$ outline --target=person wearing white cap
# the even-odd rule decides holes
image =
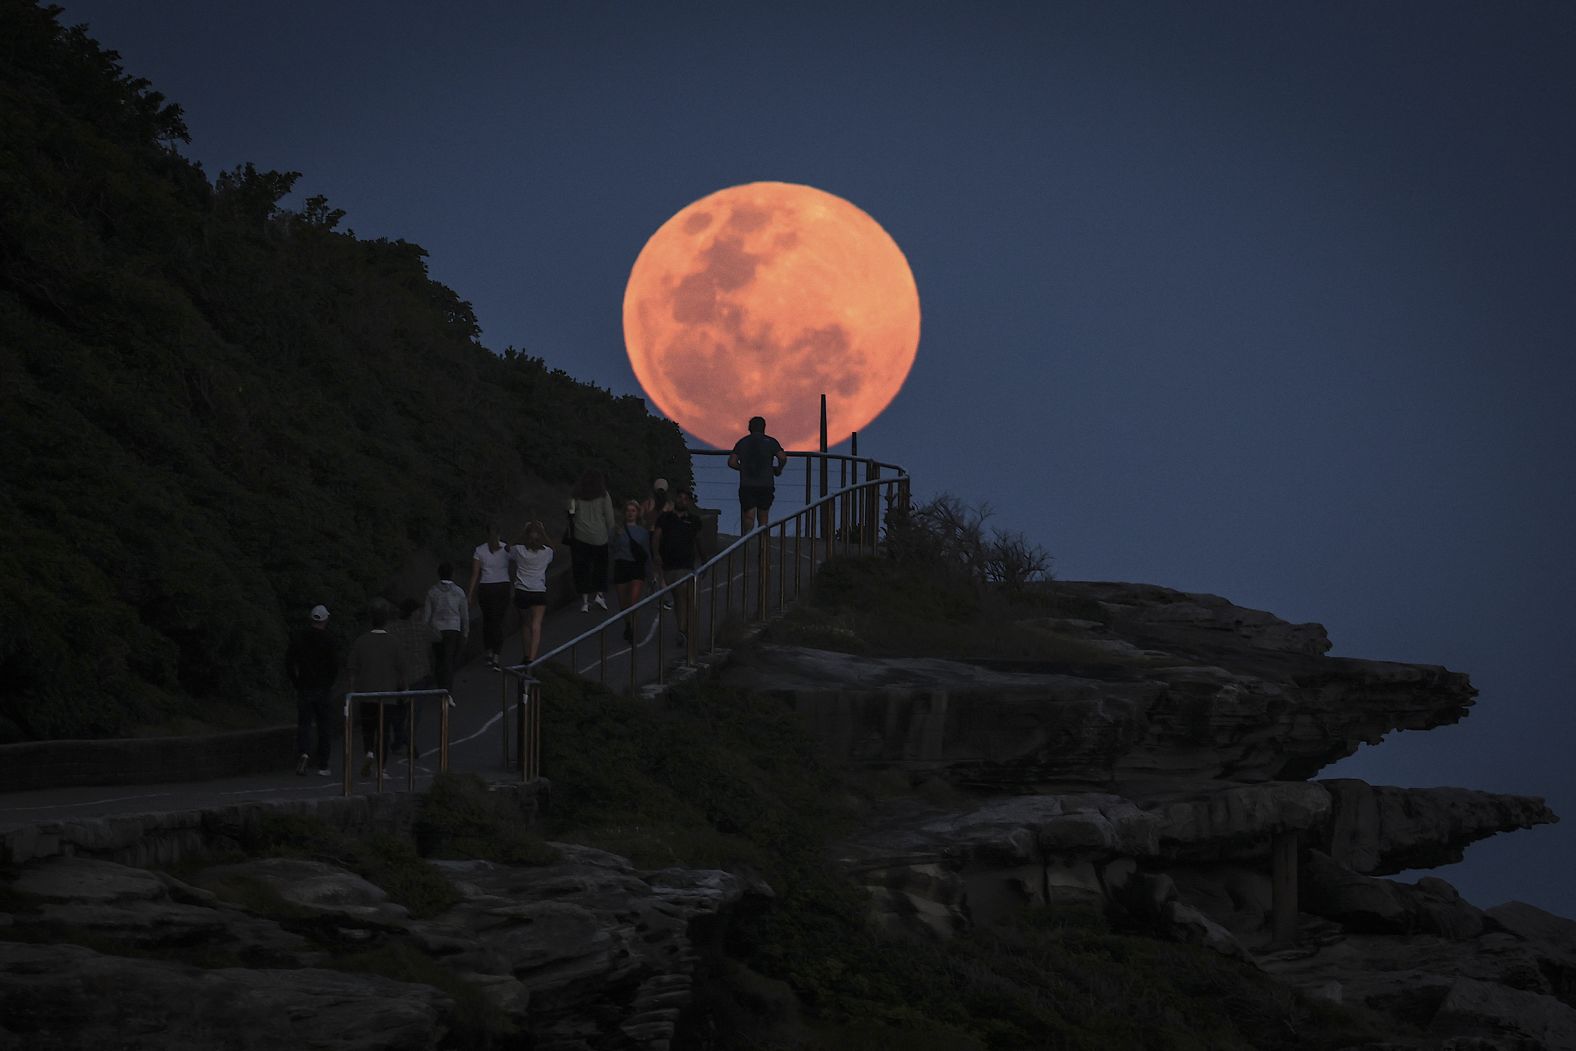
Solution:
[[[329,763],[335,727],[331,705],[331,690],[338,671],[338,654],[335,639],[327,629],[330,613],[326,606],[318,604],[309,613],[310,626],[302,629],[292,637],[286,660],[287,675],[298,694],[297,760],[296,773],[303,776],[314,757],[320,775],[330,775]],[[312,747],[314,722],[316,726],[316,748]]]

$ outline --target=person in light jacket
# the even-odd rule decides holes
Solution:
[[[607,579],[609,538],[618,525],[604,478],[600,472],[588,469],[582,475],[572,491],[568,507],[570,518],[569,538],[571,551],[571,568],[576,591],[581,597],[580,612],[588,612],[592,603],[604,611],[608,608],[604,594]]]
[[[462,649],[469,630],[469,602],[466,591],[453,581],[453,563],[444,562],[438,568],[439,582],[428,590],[421,619],[432,631],[432,666],[434,683],[439,688],[452,691]]]

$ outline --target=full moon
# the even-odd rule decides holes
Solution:
[[[743,435],[750,416],[760,415],[786,448],[817,448],[819,435],[819,397],[827,394],[829,441],[835,445],[876,418],[897,395],[915,359],[921,316],[916,283],[901,249],[873,218],[844,199],[805,185],[760,181],[720,190],[685,207],[653,233],[633,264],[623,303],[623,326],[628,356],[642,388],[664,414],[707,443],[726,449]]]

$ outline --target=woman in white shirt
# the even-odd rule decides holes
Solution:
[[[511,547],[508,552],[514,568],[514,603],[521,616],[521,637],[525,664],[535,660],[539,652],[542,622],[545,614],[547,595],[546,572],[555,552],[548,542],[546,532],[541,522],[532,520],[525,528],[524,542]]]
[[[494,668],[500,667],[499,654],[501,650],[510,592],[508,545],[501,539],[498,523],[491,523],[489,528],[487,541],[477,546],[473,553],[473,570],[467,596],[469,603],[481,605],[484,644],[489,665]]]

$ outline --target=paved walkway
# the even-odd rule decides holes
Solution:
[[[342,749],[336,746],[331,776],[295,775],[292,770],[216,781],[63,788],[0,795],[0,831],[31,825],[114,815],[198,809],[254,800],[278,801],[342,795]],[[635,646],[623,640],[621,626],[600,610],[580,614],[577,603],[548,614],[543,627],[542,652],[546,653],[596,626],[600,616],[608,626],[600,638],[575,647],[573,666],[578,673],[595,678],[606,647],[605,682],[614,690],[627,689],[632,659],[637,687],[656,682],[660,668],[665,679],[683,663],[673,611],[662,611],[660,628],[655,601],[644,608]],[[473,772],[495,780],[519,776],[518,767],[505,767],[502,752],[503,734],[514,732],[514,676],[494,670],[478,659],[456,674],[450,733],[450,769]],[[703,576],[699,582],[698,641],[701,654],[730,616],[754,620],[758,608],[757,549],[751,544],[747,568],[742,557]],[[784,546],[771,545],[769,608],[777,611],[785,597],[778,585],[787,579],[789,600],[797,595],[794,565],[799,565],[798,583],[806,586],[814,566],[808,543],[796,546],[791,535]],[[436,773],[437,708],[428,707],[419,726],[416,786],[420,788]],[[401,791],[410,783],[408,761],[397,757],[390,762],[382,791]],[[512,616],[504,654],[505,663],[518,663],[522,655],[520,636]],[[355,792],[377,792],[376,780],[356,778]],[[354,754],[361,757],[359,731]],[[723,547],[737,538],[721,537]]]

